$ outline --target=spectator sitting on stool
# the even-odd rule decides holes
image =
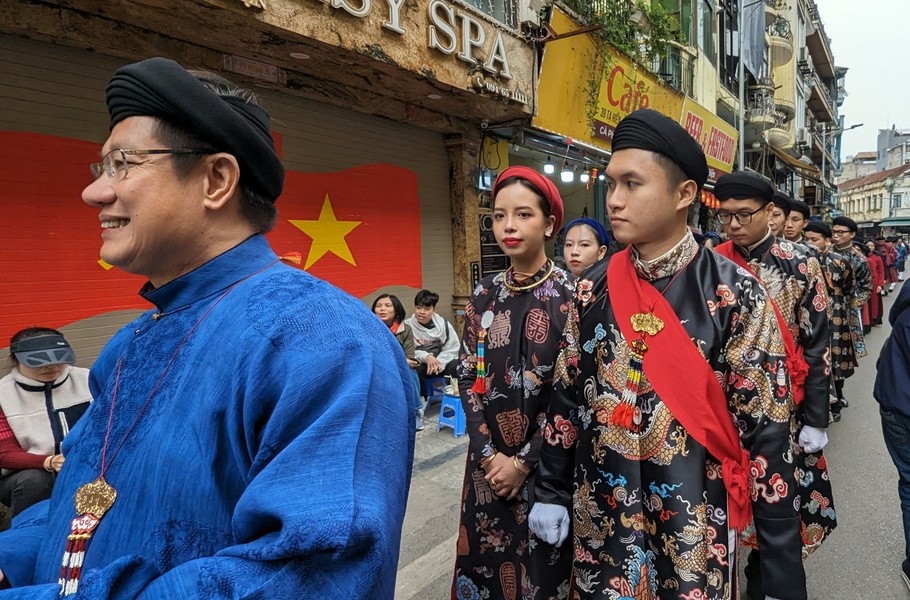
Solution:
[[[424,390],[426,379],[434,377],[456,376],[457,358],[460,344],[454,327],[435,310],[440,295],[423,288],[415,295],[415,314],[404,321],[413,331],[416,346],[415,357],[419,363],[417,370],[420,380],[420,389]]]
[[[10,515],[14,517],[33,504],[50,497],[56,477],[64,461],[60,446],[65,436],[91,403],[91,395],[88,385],[88,369],[69,366],[76,360],[71,347],[59,331],[41,327],[33,327],[18,332],[11,338],[10,359],[13,365],[12,371],[0,380],[0,483],[0,501],[10,507]]]

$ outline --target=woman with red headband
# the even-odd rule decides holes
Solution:
[[[466,323],[458,375],[470,441],[466,467],[452,599],[476,598],[499,599],[566,598],[571,567],[571,545],[557,548],[529,534],[527,518],[542,438],[539,430],[549,405],[553,370],[573,288],[571,277],[545,255],[545,241],[559,231],[563,216],[563,202],[553,182],[532,169],[518,165],[502,172],[494,184],[492,194],[494,236],[511,263],[509,270],[481,280],[465,310]]]

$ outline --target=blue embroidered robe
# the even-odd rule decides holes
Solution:
[[[64,442],[65,463],[50,500],[26,510],[0,538],[0,569],[15,588],[0,593],[0,598],[56,599],[60,566],[74,511],[73,496],[78,487],[97,478],[115,387],[117,391],[109,437],[107,479],[119,496],[90,539],[77,598],[99,599],[226,598],[393,598],[400,540],[414,447],[414,394],[401,348],[388,330],[360,301],[301,271],[277,262],[264,237],[255,236],[189,273],[155,290],[147,284],[142,294],[157,307],[126,326],[111,339],[92,369],[90,382],[95,402]]]

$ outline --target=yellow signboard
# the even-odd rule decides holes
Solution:
[[[590,96],[588,89],[592,70],[597,62],[594,42],[590,35],[582,34],[552,41],[546,44],[541,68],[538,95],[537,114],[532,120],[532,126],[607,150],[611,147],[612,133],[617,123],[629,113],[639,108],[651,108],[677,120],[682,109],[683,95],[664,84],[646,69],[634,64],[629,58],[614,50],[610,50],[606,67],[600,77],[594,119],[589,122],[587,106]],[[554,5],[550,25],[557,34],[575,31],[581,26]]]
[[[736,152],[738,134],[736,129],[693,100],[686,98],[683,104],[682,111],[679,122],[700,144],[705,153],[710,171],[709,178],[715,180],[722,174],[731,172]]]

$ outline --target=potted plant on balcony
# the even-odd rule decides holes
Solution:
[[[586,11],[581,11],[589,25],[598,27],[590,34],[595,44],[595,54],[587,86],[586,117],[592,124],[596,114],[598,95],[603,74],[611,65],[609,50],[610,46],[630,57],[634,62],[649,70],[668,52],[668,41],[679,42],[683,41],[679,22],[675,16],[668,14],[661,4],[652,4],[643,0],[609,0],[597,4],[594,10],[589,3]]]

